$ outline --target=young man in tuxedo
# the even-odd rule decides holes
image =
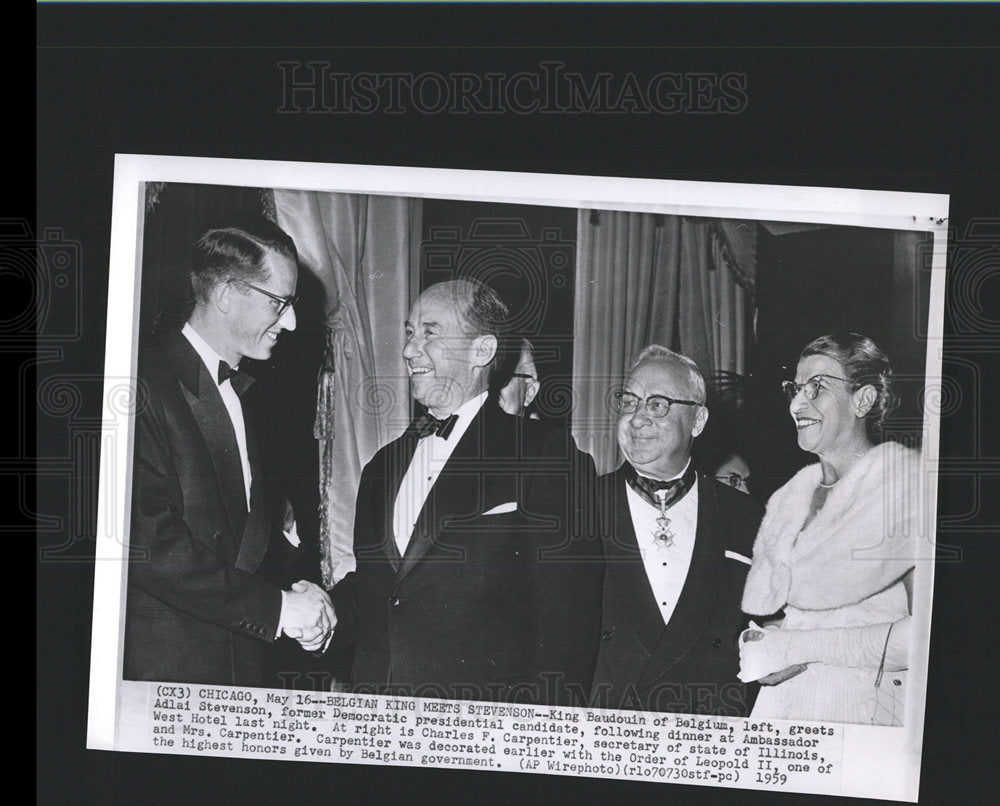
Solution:
[[[268,359],[281,331],[295,329],[296,249],[290,237],[267,220],[250,227],[208,230],[193,248],[191,266],[194,307],[182,330],[167,335],[139,356],[124,653],[125,679],[254,686],[263,684],[262,662],[264,647],[284,633],[310,651],[323,648],[336,621],[327,594],[318,586],[302,580],[285,592],[258,573],[271,539],[281,540],[282,526],[288,526],[284,498],[268,481],[251,413],[242,400],[253,379],[238,368],[243,358]]]
[[[433,285],[418,297],[405,324],[406,340],[403,352],[412,396],[424,412],[401,437],[382,448],[363,471],[357,498],[354,545],[357,568],[332,591],[338,622],[335,641],[354,643],[353,684],[355,690],[450,698],[583,704],[589,690],[598,640],[601,569],[599,540],[588,538],[576,512],[594,479],[592,459],[578,451],[567,430],[502,412],[490,379],[503,351],[508,309],[492,289],[476,281],[456,280]]]
[[[739,716],[748,714],[755,690],[736,679],[739,668],[738,635],[746,625],[740,602],[762,509],[754,499],[706,476],[698,476],[691,464],[691,446],[708,421],[703,374],[692,360],[656,344],[642,350],[615,397],[618,442],[625,461],[618,470],[601,478],[605,563],[601,642],[591,701],[597,707]]]

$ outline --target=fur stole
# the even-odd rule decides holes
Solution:
[[[742,609],[751,615],[770,615],[788,604],[800,609],[823,610],[855,604],[888,587],[901,578],[920,558],[934,558],[920,454],[891,441],[875,446],[852,467],[830,491],[823,506],[806,528],[802,530],[814,493],[823,476],[819,462],[802,469],[770,498],[754,547],[753,560],[744,592]]]

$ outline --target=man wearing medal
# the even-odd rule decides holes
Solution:
[[[734,716],[747,715],[757,688],[740,683],[738,637],[745,626],[740,601],[763,508],[754,499],[695,471],[691,461],[691,446],[708,421],[704,377],[693,360],[658,345],[650,345],[640,353],[613,399],[618,443],[626,461],[616,471],[602,478],[602,528],[606,561],[601,641],[591,701],[595,707]]]

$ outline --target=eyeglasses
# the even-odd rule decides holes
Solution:
[[[744,486],[747,479],[739,473],[735,472],[731,472],[727,474],[714,476],[718,481],[733,488],[739,488]]]
[[[233,278],[228,282],[235,282],[252,289],[270,298],[279,304],[275,312],[278,317],[282,316],[288,308],[292,307],[298,303],[299,299],[299,295],[292,295],[288,297],[281,297],[270,292],[255,285],[237,278]]]
[[[615,399],[615,410],[620,415],[629,415],[635,413],[641,403],[645,403],[645,410],[651,417],[658,418],[666,417],[672,404],[698,406],[703,405],[695,401],[674,399],[666,396],[658,395],[652,395],[644,399],[625,391],[618,391],[614,393]]]
[[[817,374],[802,384],[798,384],[793,381],[782,381],[781,388],[786,398],[790,403],[797,395],[801,390],[806,400],[810,401],[816,398],[821,387],[821,379],[826,378],[847,382],[849,383],[848,379],[842,378],[835,376],[823,374]]]

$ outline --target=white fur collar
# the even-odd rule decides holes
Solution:
[[[929,518],[922,517],[927,511],[919,453],[889,441],[873,448],[846,473],[829,493],[826,502],[806,528],[802,529],[822,472],[819,463],[805,467],[771,497],[755,543],[753,561],[743,596],[743,611],[756,615],[770,615],[788,604],[803,609],[827,609],[856,603],[890,586],[912,567],[917,559],[933,555]]]

